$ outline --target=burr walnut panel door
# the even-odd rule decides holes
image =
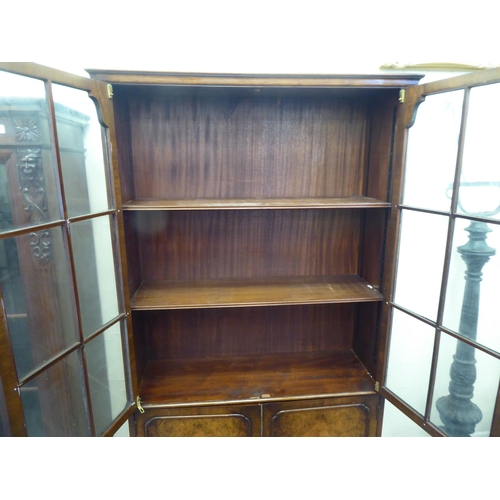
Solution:
[[[204,407],[173,409],[159,409],[149,410],[137,417],[138,436],[149,437],[246,437],[259,436],[261,432],[260,406],[235,405],[231,406]]]
[[[376,429],[376,414],[378,397],[374,396],[364,397],[331,399],[270,404],[264,406],[263,419],[264,423],[263,428],[264,436],[285,437],[359,437],[374,436]]]

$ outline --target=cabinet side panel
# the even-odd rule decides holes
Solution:
[[[372,103],[370,108],[371,118],[371,130],[369,148],[370,153],[364,195],[385,201],[389,200],[389,187],[392,163],[393,136],[395,124],[395,107],[397,103],[397,93],[393,91],[387,91],[377,100]],[[363,223],[361,252],[360,275],[375,287],[380,287],[382,278],[381,271],[384,257],[383,253],[388,214],[386,210],[366,211]]]
[[[310,96],[258,97],[229,93],[225,96],[215,95],[187,94],[175,89],[164,90],[163,94],[149,95],[139,94],[131,99],[132,148],[136,182],[136,198],[168,199],[332,196],[350,196],[362,194],[368,124],[367,104],[361,99],[353,100]]]
[[[382,270],[384,254],[384,244],[389,213],[384,208],[383,210],[371,211],[367,210],[364,215],[362,226],[362,236],[360,252],[360,276],[377,289],[380,289],[382,281]]]
[[[150,359],[179,359],[230,356],[286,353],[325,352],[351,348],[356,306],[352,304],[336,305],[284,306],[257,308],[206,309],[194,310],[162,311],[152,311],[145,314],[148,344],[148,352]]]
[[[126,248],[129,289],[131,296],[135,293],[141,282],[141,270],[140,263],[139,242],[137,238],[136,231],[137,222],[136,221],[136,214],[132,213],[128,213],[124,212],[124,219],[125,245]]]
[[[371,103],[370,108],[371,127],[369,148],[370,152],[366,180],[365,195],[385,201],[389,199],[389,186],[391,170],[393,139],[395,120],[395,108],[397,104],[398,94],[397,90],[390,90],[380,94],[379,98]],[[360,250],[360,275],[377,289],[381,289],[384,252],[384,245],[388,217],[389,213],[385,210],[378,211],[365,211],[362,229],[362,240]],[[371,374],[375,374],[378,327],[380,309],[379,304],[360,304],[358,308],[358,314],[353,347],[356,354]]]
[[[389,200],[389,180],[392,157],[393,137],[395,122],[395,112],[398,101],[397,91],[385,91],[378,99],[373,101],[370,106],[370,133],[368,170],[364,195],[385,201]]]
[[[146,319],[144,313],[140,312],[132,312],[132,323],[134,334],[133,338],[134,340],[134,346],[137,378],[140,382],[147,363],[147,341],[145,323]]]
[[[380,303],[365,303],[357,305],[357,317],[353,345],[353,349],[356,355],[367,369],[370,374],[375,375],[377,347],[379,328]]]
[[[129,104],[127,96],[119,88],[115,88],[114,104],[116,139],[117,144],[122,202],[125,203],[135,198],[134,173],[134,168],[131,151],[131,136],[130,123]]]
[[[252,211],[243,210],[235,212],[221,211],[193,212],[143,212],[138,214],[135,230],[138,235],[144,280],[169,280],[287,276],[308,276],[358,274],[358,263],[361,210],[292,210]]]

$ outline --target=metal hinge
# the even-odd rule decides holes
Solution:
[[[137,408],[141,414],[145,413],[145,411],[143,407],[142,407],[140,395],[136,397],[136,402]]]
[[[404,103],[405,101],[405,90],[403,89],[401,89],[399,93],[399,101],[400,103]]]
[[[111,84],[107,84],[107,90],[108,98],[111,99],[112,99],[113,95],[114,95],[113,92],[113,88]]]
[[[378,392],[379,392],[380,386],[379,382],[377,382],[379,381],[375,382],[375,391]]]

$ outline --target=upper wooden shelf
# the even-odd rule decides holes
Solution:
[[[183,210],[227,210],[250,209],[328,209],[335,208],[339,209],[348,208],[385,208],[390,207],[390,203],[363,196],[354,196],[343,198],[322,197],[310,198],[263,198],[223,199],[193,199],[171,200],[151,199],[133,200],[123,204],[123,209],[129,211]]]
[[[371,394],[375,394],[375,382],[366,369],[350,349],[328,353],[316,353],[284,354],[195,359],[169,360],[150,360],[146,367],[139,391],[144,406],[154,405],[173,406],[180,404],[214,404],[232,402],[268,402],[285,399]]]
[[[265,306],[293,304],[305,304],[382,301],[382,295],[356,274],[337,276],[290,277],[270,278],[190,280],[168,281],[146,281],[141,284],[131,301],[131,310],[155,310],[230,307]]]

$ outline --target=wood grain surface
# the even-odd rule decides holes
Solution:
[[[256,198],[321,197],[345,197],[362,195],[369,130],[369,111],[365,100],[349,101],[333,98],[289,97],[267,97],[176,95],[160,95],[133,94],[129,96],[131,144],[136,199]]]
[[[381,301],[383,297],[379,292],[357,275],[269,278],[228,279],[212,280],[144,281],[131,300],[131,310],[156,310],[212,307],[233,307],[290,304],[306,304],[352,302]]]
[[[284,437],[362,437],[366,435],[370,415],[369,408],[363,405],[347,405],[345,406],[335,406],[320,408],[314,408],[295,410],[283,410],[276,414],[272,420],[272,436]]]
[[[249,402],[256,398],[261,402],[279,399],[291,399],[318,396],[374,394],[374,381],[350,349],[329,353],[309,353],[281,355],[243,356],[197,359],[157,360],[149,360],[140,387],[140,393],[144,405],[170,405],[226,402],[230,401]]]
[[[136,240],[139,247],[142,280],[180,280],[271,277],[278,276],[314,276],[348,274],[358,274],[361,229],[363,210],[213,210],[207,211],[139,212],[127,215],[134,218],[128,227],[134,231],[128,236]]]
[[[138,337],[142,337],[147,347],[147,359],[180,359],[267,354],[313,352],[329,352],[334,350],[351,348],[358,310],[358,304],[324,304],[318,305],[263,307],[215,308],[159,311],[134,311],[133,317],[138,318],[136,332]]]
[[[124,210],[140,211],[145,210],[219,210],[270,209],[313,209],[322,208],[326,209],[359,208],[386,208],[390,207],[390,203],[362,196],[353,196],[344,198],[264,198],[228,199],[204,199],[168,200],[150,199],[132,200],[122,206]]]

